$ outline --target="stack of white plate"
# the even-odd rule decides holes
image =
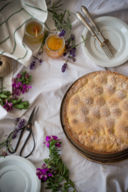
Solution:
[[[36,175],[36,169],[33,164],[29,161],[21,157],[12,155],[4,158],[0,158],[0,192],[10,192],[8,191],[17,192],[40,192],[41,184]]]

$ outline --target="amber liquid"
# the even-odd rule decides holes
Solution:
[[[42,41],[43,37],[43,28],[41,24],[35,21],[32,21],[26,25],[26,27],[25,31],[26,29],[25,38],[28,42],[33,44],[34,43],[40,43]]]
[[[64,54],[65,44],[64,39],[59,37],[56,35],[51,35],[51,37],[50,35],[46,41],[46,43],[45,47],[47,55],[48,55],[53,58],[57,58],[61,56],[62,56],[63,52]]]

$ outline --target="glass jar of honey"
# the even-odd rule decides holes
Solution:
[[[65,41],[63,37],[60,37],[56,34],[51,34],[53,35],[49,35],[46,40],[45,44],[45,48],[47,55],[53,58],[57,58],[63,55],[65,47]]]
[[[25,35],[24,37],[27,42],[31,44],[41,43],[40,42],[42,41],[44,33],[44,30],[43,25],[36,20],[34,19],[33,19],[28,22],[27,23],[25,27]]]

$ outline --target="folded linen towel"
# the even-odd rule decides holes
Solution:
[[[47,7],[45,1],[46,0],[39,0],[35,1],[31,0],[1,0],[0,3],[0,54],[2,54],[10,57],[14,59],[14,62],[12,62],[12,66],[15,61],[17,61],[22,64],[20,68],[29,65],[31,56],[32,56],[32,50],[24,43],[23,39],[24,35],[25,25],[30,19],[34,18],[38,20],[43,23],[46,21],[47,17]],[[4,78],[3,85],[7,89],[11,91],[11,80],[13,75],[15,71],[13,69],[13,72],[12,72]],[[2,119],[6,116],[9,115],[0,105],[0,119]],[[20,112],[16,111],[17,115],[16,114],[14,115],[19,116],[20,113],[21,115],[21,110]],[[11,67],[14,68],[14,66]]]
[[[29,0],[9,0],[5,1],[1,0],[0,3],[0,50],[0,54],[3,54],[13,58],[21,63],[25,65],[28,65],[30,61],[30,58],[32,54],[32,50],[23,42],[24,32],[26,22],[33,18],[33,17],[43,23],[46,21],[47,17],[47,7],[45,1],[46,0],[39,0],[35,1]]]

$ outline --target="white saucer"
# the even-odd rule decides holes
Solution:
[[[40,192],[41,184],[36,175],[36,169],[33,164],[29,161],[21,157],[12,155],[4,158],[0,158],[0,192],[10,192],[8,191],[17,192]]]
[[[128,60],[128,25],[121,20],[117,18],[108,16],[103,16],[105,17],[100,17],[95,20],[105,38],[109,39],[113,47],[115,48],[116,52],[113,58],[111,59],[108,58],[105,54],[101,47],[99,45],[97,41],[94,37],[92,37],[91,33],[85,28],[82,34],[86,40],[85,44],[83,43],[82,42],[83,53],[90,58],[98,65],[104,67],[111,67],[118,66],[122,64]]]

